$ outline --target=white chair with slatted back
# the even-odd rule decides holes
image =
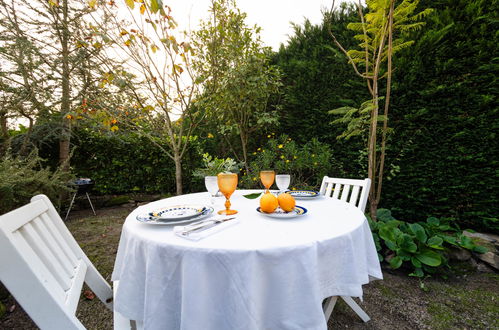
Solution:
[[[367,202],[371,183],[370,179],[359,180],[357,179],[351,179],[333,178],[325,176],[322,181],[320,190],[320,194],[334,199],[338,199],[347,203],[354,205],[364,212]],[[368,322],[370,319],[363,309],[354,301],[352,297],[346,296],[340,296],[354,311],[364,322]],[[329,320],[337,300],[339,296],[334,296],[326,299],[324,310],[326,320]]]
[[[96,269],[77,243],[65,225],[47,196],[43,195],[37,195],[31,199],[31,203],[0,216],[0,280],[16,299],[40,329],[68,330],[73,329],[86,329],[75,315],[84,282],[108,308],[112,310],[113,291],[109,285]],[[130,321],[123,318],[117,320],[115,315],[115,330],[117,321],[124,328],[130,329]]]

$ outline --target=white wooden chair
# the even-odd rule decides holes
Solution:
[[[113,292],[110,286],[100,274],[85,254],[67,228],[47,196],[43,195],[37,195],[31,199],[31,203],[0,216],[0,280],[16,299],[40,329],[57,330],[86,329],[75,315],[84,281],[109,310],[113,309]],[[117,313],[114,313],[114,329],[130,329],[134,323]]]
[[[334,199],[338,199],[347,203],[354,205],[364,212],[367,202],[371,183],[370,179],[359,180],[357,179],[349,179],[333,178],[325,176],[322,181],[320,190],[320,194]],[[354,311],[364,322],[368,322],[370,319],[363,309],[354,301],[352,297],[346,296],[340,296]],[[334,296],[326,299],[324,306],[324,311],[326,320],[329,320],[337,300],[339,296]]]

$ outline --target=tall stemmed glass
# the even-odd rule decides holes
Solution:
[[[280,193],[284,193],[288,188],[290,184],[290,179],[291,179],[289,174],[278,174],[280,175],[276,175],[276,184],[279,189]]]
[[[230,201],[230,197],[237,188],[238,178],[237,174],[233,173],[219,173],[217,177],[218,177],[218,185],[220,192],[226,197],[225,208],[227,209],[218,211],[218,214],[231,215],[238,213],[238,211],[229,209],[231,205]]]
[[[269,193],[269,189],[272,185],[274,181],[275,177],[275,172],[272,170],[266,170],[260,172],[260,179],[262,183],[266,189],[265,193]]]
[[[208,192],[210,196],[210,203],[213,207],[214,201],[213,201],[219,189],[218,186],[218,178],[215,176],[206,176],[205,179],[205,185]]]

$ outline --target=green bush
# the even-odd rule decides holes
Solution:
[[[56,206],[58,204],[61,194],[70,190],[67,185],[72,176],[59,170],[53,171],[42,166],[43,160],[38,155],[37,150],[34,150],[25,158],[19,156],[15,157],[8,155],[0,160],[0,215],[28,203],[32,197],[38,194],[46,194]]]
[[[95,182],[94,192],[101,194],[114,194],[134,192],[157,193],[170,193],[175,192],[175,167],[173,161],[147,138],[132,132],[109,133],[105,134],[97,132],[91,129],[85,128],[77,130],[72,141],[75,147],[72,162],[73,171],[79,176],[92,178]],[[199,191],[203,187],[192,176],[192,171],[201,164],[201,156],[198,150],[198,142],[194,139],[191,146],[183,160],[183,186],[185,192]]]
[[[498,165],[499,145],[497,135],[499,126],[497,78],[499,74],[497,20],[497,7],[485,0],[421,0],[421,9],[432,7],[435,12],[426,19],[426,25],[412,32],[414,45],[398,53],[395,59],[389,125],[394,130],[387,145],[386,168],[380,207],[390,208],[396,216],[409,221],[417,221],[422,216],[453,217],[461,226],[499,233],[499,195]],[[366,149],[361,140],[335,141],[345,127],[329,123],[336,118],[327,115],[327,111],[343,106],[357,106],[368,97],[365,82],[355,75],[347,59],[334,44],[328,32],[328,15],[320,25],[305,24],[296,28],[287,45],[282,47],[274,58],[283,73],[283,96],[280,129],[290,135],[295,141],[304,142],[316,137],[323,142],[328,142],[337,160],[341,161],[347,177],[367,176],[367,171],[358,164],[368,163],[359,158],[359,152]],[[338,12],[331,23],[334,34],[346,49],[351,49],[356,41],[345,27],[350,22],[359,20],[355,7]]]
[[[393,179],[385,181],[381,205],[390,209],[399,218],[415,220],[421,215],[450,216],[459,221],[460,226],[499,233],[499,195],[498,164],[499,146],[497,135],[499,124],[498,83],[499,68],[498,59],[499,45],[496,25],[498,9],[492,10],[490,1],[480,0],[431,0],[423,0],[420,5],[434,8],[435,12],[428,18],[426,26],[415,32],[415,44],[400,53],[395,63],[394,82],[390,115],[391,126],[394,130],[386,160],[401,169]]]
[[[286,135],[282,135],[276,138],[270,133],[266,145],[259,148],[252,154],[253,158],[249,165],[249,173],[243,172],[240,186],[247,188],[262,188],[258,174],[262,170],[275,170],[277,174],[291,174],[291,183],[290,188],[301,189],[317,189],[320,185],[323,176],[336,174],[340,168],[334,160],[329,146],[314,139],[301,146]]]
[[[386,260],[394,270],[404,265],[413,269],[413,272],[409,276],[423,277],[428,274],[442,273],[448,264],[448,259],[446,253],[450,247],[458,247],[466,249],[479,253],[483,253],[487,251],[484,247],[475,245],[471,239],[463,234],[459,229],[453,226],[449,220],[441,219],[430,217],[424,222],[409,223],[397,220],[392,215],[390,210],[384,209],[379,209],[377,216],[378,221],[374,222],[369,219],[369,224],[373,233],[373,236],[380,261]]]

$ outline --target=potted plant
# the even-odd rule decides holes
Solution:
[[[215,157],[213,157],[207,153],[203,153],[203,167],[196,169],[193,173],[194,177],[204,178],[206,187],[209,192],[214,196],[218,191],[217,181],[217,177],[218,173],[227,172],[238,172],[241,165],[234,160],[235,159],[229,158],[222,159]]]

